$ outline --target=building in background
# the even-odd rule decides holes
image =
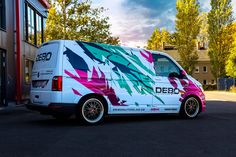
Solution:
[[[199,58],[195,67],[195,70],[192,75],[194,78],[204,85],[216,85],[216,81],[211,71],[211,66],[210,59],[208,55],[208,49],[207,51],[208,46],[207,43],[204,43],[198,42],[196,47],[197,49],[197,53]],[[179,55],[177,50],[174,45],[170,45],[163,43],[163,51],[165,52],[174,58],[177,62],[181,63],[180,55]]]
[[[45,22],[47,17],[47,13],[49,8],[49,3],[45,0],[0,0],[0,107],[7,106],[8,102],[13,101],[19,102],[29,97],[30,80],[31,72],[36,51],[39,45],[43,42],[44,38],[44,34]]]

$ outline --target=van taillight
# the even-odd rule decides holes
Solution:
[[[54,76],[52,80],[52,91],[62,91],[62,76]]]

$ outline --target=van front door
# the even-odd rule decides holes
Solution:
[[[119,100],[119,105],[111,105],[111,113],[117,113],[121,114],[126,113],[148,113],[150,108],[152,104],[153,90],[152,88],[155,82],[151,79],[152,74],[149,68],[151,64],[145,60],[142,56],[139,51],[133,50],[132,49],[129,51],[114,51],[117,52],[109,57],[113,65],[111,65],[112,83],[112,87],[115,91]]]
[[[158,107],[159,111],[162,112],[174,113],[179,111],[180,103],[180,88],[179,90],[180,84],[180,70],[178,66],[169,58],[163,55],[157,54],[153,54],[153,61],[154,59],[153,66],[154,70],[156,74],[154,77],[155,83],[154,90],[156,94],[154,98],[153,99],[153,105]]]

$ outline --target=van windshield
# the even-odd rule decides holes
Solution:
[[[54,68],[56,66],[57,62],[57,58],[59,46],[59,43],[48,43],[39,48],[39,51],[38,49],[34,65],[34,69],[43,69]]]

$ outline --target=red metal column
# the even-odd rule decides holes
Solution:
[[[16,59],[16,75],[17,75],[16,79],[16,83],[17,89],[16,88],[17,98],[17,103],[19,104],[21,100],[22,90],[21,86],[22,88],[21,81],[22,83],[21,72],[21,45],[20,28],[20,0],[16,0],[16,13],[15,11],[16,17],[16,56],[17,54]]]

